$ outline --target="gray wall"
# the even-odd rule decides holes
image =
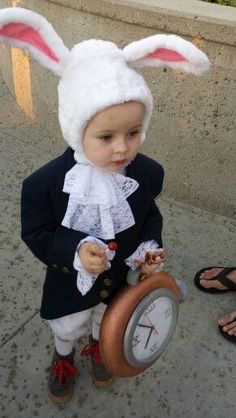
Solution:
[[[236,8],[225,7],[193,0],[151,1],[102,1],[64,0],[44,1],[29,0],[19,2],[19,6],[32,9],[47,17],[61,36],[68,47],[84,39],[95,37],[112,40],[122,47],[127,43],[160,32],[172,32],[183,36],[203,49],[208,55],[212,63],[211,72],[206,76],[200,78],[170,71],[147,69],[143,72],[149,83],[154,97],[155,107],[147,141],[144,147],[146,153],[163,164],[166,172],[164,194],[169,197],[225,216],[234,217],[236,194],[235,180],[236,86],[235,82],[236,66]],[[56,92],[57,78],[30,59],[30,70],[34,120],[41,123],[47,130],[58,138],[58,153],[64,146],[57,119],[57,96]],[[12,59],[8,48],[1,46],[0,65],[5,80],[13,95],[15,91],[12,74],[16,67],[12,68]],[[1,7],[11,7],[12,1],[1,0]]]

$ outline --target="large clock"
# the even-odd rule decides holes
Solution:
[[[103,318],[100,330],[100,349],[103,360],[109,370],[117,376],[128,377],[134,376],[144,371],[153,364],[164,350],[169,342],[174,332],[178,320],[179,289],[174,279],[166,272],[154,273],[140,281],[136,286],[128,285],[118,294],[107,308]]]

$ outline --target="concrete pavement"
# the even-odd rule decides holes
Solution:
[[[216,321],[217,316],[236,308],[236,295],[231,292],[219,295],[208,295],[197,290],[193,284],[193,277],[196,271],[205,266],[214,265],[235,265],[235,221],[185,205],[168,198],[164,193],[159,202],[165,220],[164,238],[169,257],[167,268],[176,278],[183,278],[189,289],[189,299],[181,306],[179,320],[175,334],[166,350],[152,368],[141,375],[132,379],[118,379],[111,390],[98,390],[91,383],[89,359],[79,358],[79,351],[87,341],[86,337],[78,341],[76,361],[81,373],[76,386],[75,396],[69,405],[62,409],[56,406],[48,399],[45,381],[46,370],[50,363],[53,346],[53,339],[46,323],[40,319],[38,312],[40,302],[44,268],[31,254],[20,239],[19,215],[20,211],[20,189],[23,178],[35,169],[53,157],[64,148],[64,144],[46,133],[43,128],[27,119],[21,112],[9,94],[4,84],[0,80],[0,113],[1,177],[2,181],[1,194],[1,313],[1,340],[0,363],[1,386],[0,393],[0,417],[5,418],[30,418],[34,417],[55,418],[131,418],[184,418],[235,418],[236,414],[236,367],[235,344],[227,341],[218,333]]]

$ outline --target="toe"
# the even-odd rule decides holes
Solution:
[[[236,325],[236,311],[232,311],[232,312],[226,315],[221,317],[218,319],[218,323],[219,325],[224,326],[234,324]]]
[[[212,288],[220,290],[223,290],[228,289],[217,280],[210,280],[202,279],[201,278],[200,283],[203,287],[208,288],[206,289]]]
[[[223,327],[223,329],[226,333],[227,331],[229,335],[236,335],[236,321],[233,322]]]
[[[206,270],[201,273],[200,278],[202,279],[209,280],[213,278],[220,273],[223,269],[221,268],[213,268]]]

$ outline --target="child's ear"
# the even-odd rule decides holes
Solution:
[[[68,61],[70,53],[50,23],[42,16],[29,10],[21,8],[14,7],[10,8],[0,9],[0,42],[14,47],[28,50],[39,63],[58,75],[62,74],[63,69]]]
[[[123,50],[127,63],[132,67],[154,66],[159,67],[164,66],[182,70],[189,73],[200,75],[208,71],[210,67],[210,63],[206,55],[190,42],[187,41],[176,35],[156,35],[128,44]]]

